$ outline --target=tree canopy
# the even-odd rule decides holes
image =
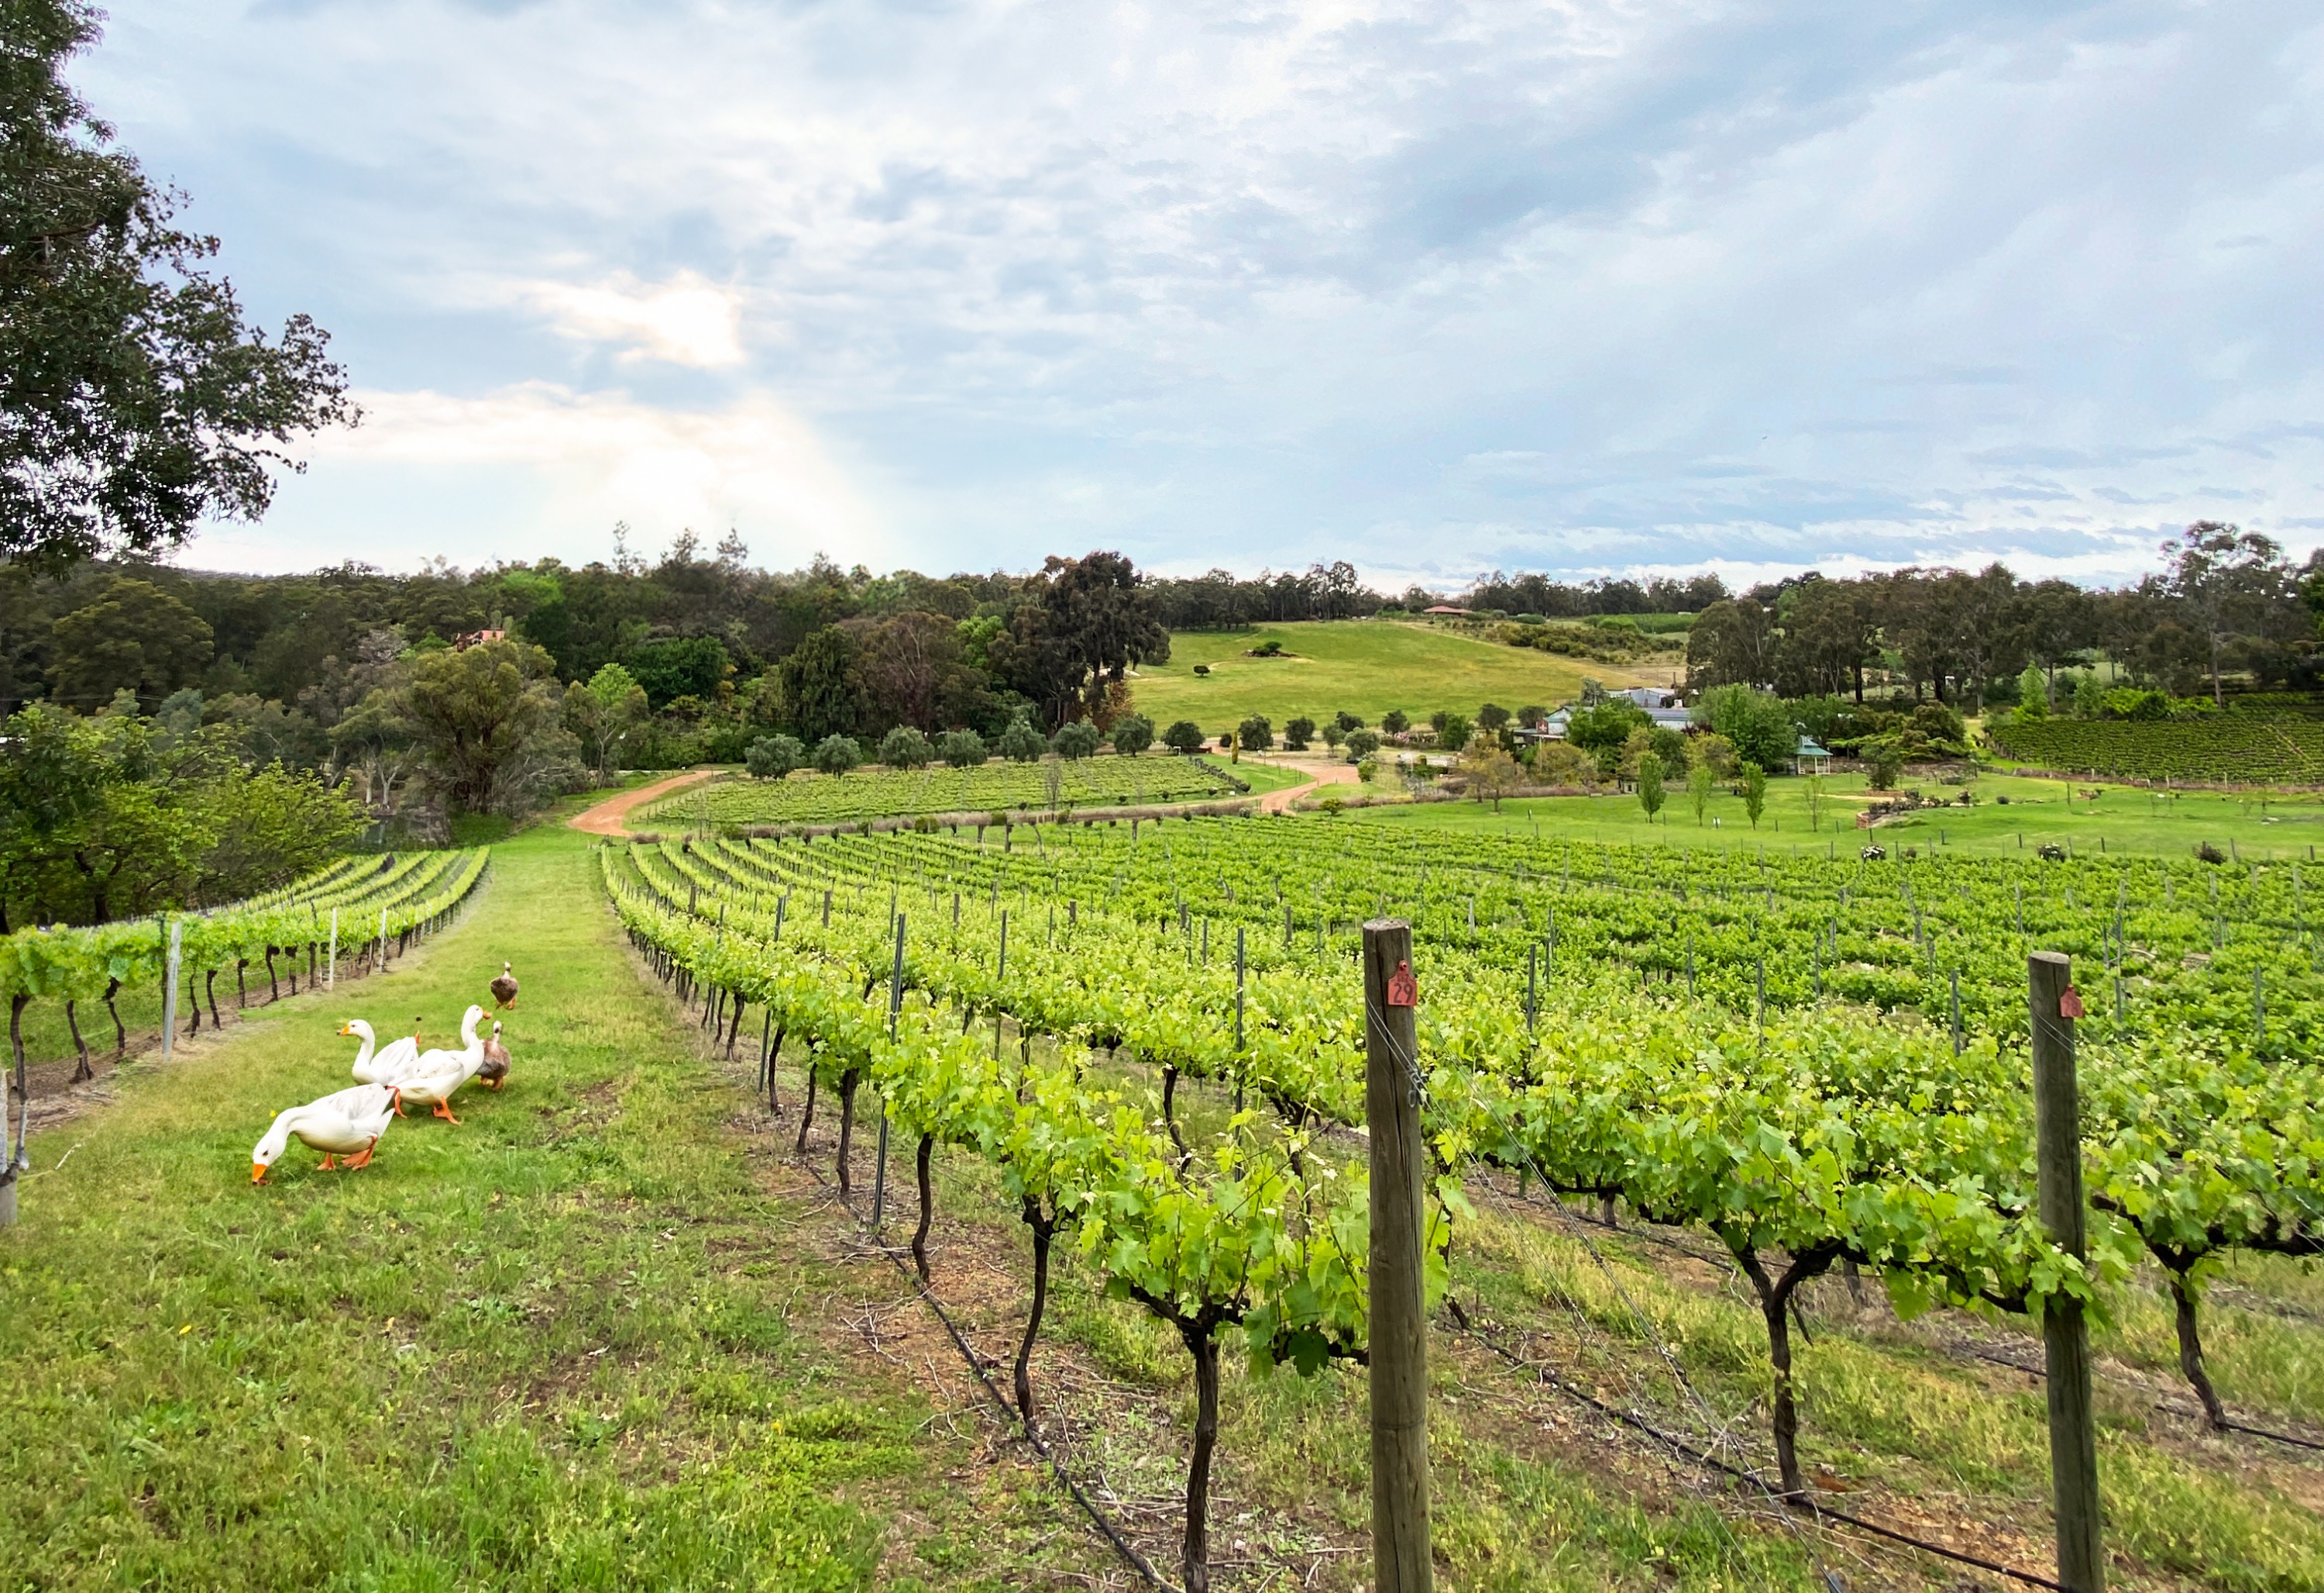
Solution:
[[[326,357],[327,335],[306,315],[292,315],[275,338],[246,322],[230,283],[208,267],[219,245],[174,224],[183,196],[156,187],[61,76],[66,61],[97,40],[99,12],[81,0],[15,0],[7,9],[7,48],[0,59],[0,553],[45,570],[62,570],[103,551],[152,551],[181,543],[205,517],[256,519],[272,501],[274,469],[300,468],[284,450],[300,434],[357,419],[341,369]]]

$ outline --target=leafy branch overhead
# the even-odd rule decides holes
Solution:
[[[246,322],[230,283],[209,267],[219,243],[175,224],[185,196],[156,187],[60,76],[67,61],[96,39],[99,13],[77,0],[27,0],[10,8],[11,51],[0,69],[0,554],[58,570],[102,552],[151,552],[180,544],[204,518],[256,519],[269,506],[276,468],[300,468],[287,450],[300,435],[358,420],[342,369],[327,357],[327,335],[305,314],[290,316],[276,338]]]

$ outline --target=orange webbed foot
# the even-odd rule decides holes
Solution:
[[[337,1170],[337,1164],[332,1153],[325,1153],[319,1167],[319,1171],[333,1171]]]
[[[353,1170],[364,1167],[371,1162],[377,1141],[375,1136],[363,1152],[348,1158],[343,1165],[345,1170]]]
[[[433,1115],[456,1125],[461,1121],[454,1116],[449,1107],[448,1101],[439,1101],[435,1105]]]

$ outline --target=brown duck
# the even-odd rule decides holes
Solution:
[[[476,1075],[479,1081],[496,1091],[502,1088],[509,1071],[511,1060],[509,1051],[501,1042],[502,1024],[496,1020],[490,1035],[484,1047],[484,1058]]]
[[[519,982],[512,972],[510,964],[504,960],[503,974],[490,981],[489,987],[498,1008],[512,1009],[516,1003],[519,992]]]

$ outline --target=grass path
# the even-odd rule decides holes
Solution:
[[[392,973],[331,995],[290,999],[166,1070],[136,1062],[118,1075],[116,1103],[35,1145],[22,1226],[0,1236],[0,1423],[7,1433],[0,1556],[13,1586],[375,1589],[1019,1586],[1105,1563],[1032,1472],[988,1451],[974,1422],[943,1423],[904,1375],[852,1349],[821,1308],[835,1285],[828,1264],[785,1242],[802,1213],[756,1180],[738,1121],[739,1097],[699,1061],[665,1000],[638,979],[595,890],[585,837],[558,825],[498,847],[492,884],[469,916]],[[515,1061],[506,1092],[463,1096],[460,1127],[417,1116],[393,1126],[365,1171],[325,1174],[296,1146],[263,1189],[249,1184],[248,1151],[273,1110],[348,1083],[340,1019],[368,1014],[383,1031],[420,1012],[439,1044],[504,956],[517,963],[524,992],[506,1033]]]

